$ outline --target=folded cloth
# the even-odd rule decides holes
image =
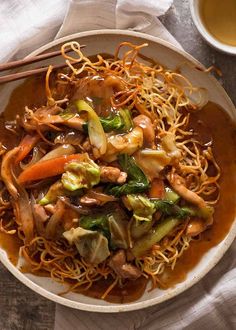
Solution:
[[[0,1],[0,37],[1,41],[0,56],[0,62],[4,62],[10,59],[19,59],[25,56],[35,49],[55,39],[72,33],[105,28],[130,29],[154,35],[169,41],[177,46],[181,46],[164,27],[156,17],[164,14],[171,4],[173,0],[70,0],[9,0],[7,1]]]
[[[23,57],[36,48],[52,40],[72,33],[90,30],[109,28],[129,29],[150,34],[168,41],[181,48],[179,44],[160,22],[156,17],[164,14],[171,4],[173,0],[73,0],[69,2],[65,0],[9,0],[0,2],[0,39],[1,43],[0,56],[0,61],[3,62],[11,58],[18,59]],[[236,298],[235,294],[236,288],[236,262],[235,258],[236,246],[236,241],[223,259],[206,277],[191,289],[175,298],[160,305],[134,312],[114,314],[104,314],[79,311],[57,305],[55,319],[55,330],[89,330],[106,329],[123,330],[135,329],[146,330],[167,329],[174,330],[187,329],[194,330],[212,327],[216,330],[236,328]]]
[[[61,37],[75,32],[108,28],[109,29],[126,29],[133,30],[149,34],[167,40],[177,46],[181,47],[174,37],[167,31],[157,17],[163,15],[169,8],[173,0],[102,0],[98,1],[94,0],[72,0],[68,10],[67,14],[57,37]]]

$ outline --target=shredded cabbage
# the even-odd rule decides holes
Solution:
[[[66,189],[70,191],[74,191],[83,188],[90,188],[99,183],[100,181],[100,169],[98,165],[92,160],[87,155],[87,160],[80,162],[73,161],[66,165],[65,168],[66,172],[62,175],[62,179],[61,180],[64,187]]]
[[[124,199],[126,207],[130,210],[133,210],[133,216],[136,220],[141,221],[151,221],[152,217],[156,210],[155,207],[154,203],[153,203],[146,197],[141,195],[137,195],[131,194],[133,195],[127,195]]]
[[[108,242],[107,238],[100,233],[96,231],[92,231],[88,230],[79,227],[77,228],[73,228],[69,230],[64,232],[63,235],[71,245],[75,244],[77,249],[79,253],[87,262],[91,263],[98,264],[105,260],[110,254],[108,246]]]

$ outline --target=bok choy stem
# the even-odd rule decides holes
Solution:
[[[146,235],[142,237],[134,243],[132,250],[133,255],[138,258],[143,256],[147,250],[151,249],[151,247],[155,244],[159,242],[175,228],[181,221],[180,219],[172,217],[163,220],[154,228]]]

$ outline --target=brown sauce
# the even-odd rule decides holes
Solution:
[[[121,287],[117,286],[112,289],[110,293],[106,296],[105,300],[114,303],[118,303],[122,304],[125,303],[129,303],[138,300],[143,294],[146,288],[148,281],[148,279],[141,277],[134,281],[128,281]],[[104,293],[115,280],[102,280],[93,284],[90,288],[85,291],[83,287],[76,290],[76,292],[81,293],[87,296],[94,298],[100,299]]]
[[[22,242],[18,237],[17,235],[11,235],[1,232],[0,233],[0,247],[7,252],[8,257],[12,264],[16,266],[18,261],[19,255],[19,250],[22,244]]]
[[[174,270],[165,272],[165,284],[169,287],[185,280],[187,274],[199,261],[209,249],[221,242],[228,233],[234,221],[236,213],[236,205],[235,201],[236,191],[236,126],[225,112],[219,107],[212,103],[208,103],[202,110],[193,115],[190,124],[203,140],[208,140],[210,135],[213,139],[213,152],[217,162],[221,169],[220,190],[221,192],[220,199],[215,209],[214,218],[214,222],[212,226],[202,234],[201,240],[197,241],[192,241],[189,248],[177,262]]]
[[[178,261],[174,271],[167,270],[163,279],[167,287],[175,286],[175,284],[185,280],[187,273],[195,266],[208,250],[219,243],[227,235],[234,220],[236,212],[235,195],[236,197],[236,126],[222,109],[213,103],[209,103],[205,108],[192,116],[191,126],[195,131],[199,133],[199,138],[207,140],[210,135],[213,139],[213,151],[222,172],[221,180],[220,184],[221,188],[221,197],[216,209],[214,217],[214,224],[210,229],[204,232],[200,241],[193,241],[188,249]],[[45,98],[42,78],[38,77],[37,79],[30,79],[14,90],[5,111],[0,117],[0,140],[9,145],[16,143],[11,134],[5,129],[3,124],[5,120],[13,120],[16,114],[21,114],[24,110],[24,106],[40,106],[45,102]],[[138,299],[143,293],[146,287],[147,281],[144,277],[134,282],[130,282],[123,288],[114,288],[106,300],[116,303],[130,302]],[[16,237],[0,233],[0,245],[8,254],[10,260],[14,265],[17,262],[20,243]],[[99,299],[111,282],[104,281],[104,282],[95,283],[87,292],[79,292]],[[11,142],[8,141],[11,135]],[[34,102],[37,98],[37,104]],[[200,122],[204,122],[203,126]]]

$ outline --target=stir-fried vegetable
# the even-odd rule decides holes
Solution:
[[[128,131],[132,129],[133,127],[133,122],[130,114],[130,110],[128,109],[120,109],[119,112],[119,114],[122,119],[124,128],[123,129],[124,131]]]
[[[128,240],[127,225],[127,221],[121,218],[119,214],[113,214],[115,213],[108,215],[108,220],[110,235],[111,235],[110,240],[111,249],[112,248],[118,248],[127,249],[128,247]]]
[[[128,245],[128,239],[127,226],[126,215],[122,209],[116,209],[116,207],[112,208],[107,207],[103,212],[95,213],[88,215],[80,217],[80,227],[89,230],[94,230],[102,233],[109,241],[111,249],[122,248],[127,249]]]
[[[150,180],[150,181],[154,179],[155,178],[159,177],[159,173],[163,170],[165,166],[169,165],[171,162],[171,157],[162,149],[155,150],[151,149],[144,149],[135,153],[135,159],[138,166],[142,169],[145,174]]]
[[[65,166],[65,171],[66,171],[62,176],[62,183],[64,187],[65,188],[70,191],[74,191],[83,188],[88,188],[88,189],[95,185],[99,183],[100,179],[100,169],[98,165],[92,160],[89,158],[87,154],[86,155],[83,161],[75,162],[77,161],[72,161]]]
[[[122,154],[118,156],[119,163],[123,171],[127,172],[128,178],[128,182],[120,186],[112,186],[108,187],[107,191],[111,194],[118,197],[122,195],[132,194],[137,193],[143,192],[147,190],[149,186],[149,183],[145,175],[141,169],[137,166],[133,158],[129,156],[126,154]]]
[[[155,208],[155,204],[151,202],[150,201],[149,199],[141,195],[135,194],[131,194],[133,195],[127,195],[123,200],[125,204],[125,205],[129,210],[133,210],[133,217],[138,221],[151,221],[152,217],[156,210]]]
[[[95,148],[94,151],[94,155],[98,157],[106,153],[107,147],[107,140],[102,125],[98,116],[91,106],[83,100],[79,100],[75,102],[79,113],[85,110],[88,114],[88,132],[91,145]]]
[[[65,195],[66,191],[61,182],[62,181],[57,181],[50,187],[48,191],[43,198],[40,199],[38,203],[41,205],[46,205],[50,203],[54,203],[60,195],[61,196]]]
[[[137,150],[141,148],[143,144],[143,132],[141,128],[140,127],[136,127],[126,134],[121,134],[111,135],[108,137],[107,150],[104,156],[102,157],[104,161],[108,162],[112,162],[118,158],[119,154],[125,154],[130,155],[134,154]]]
[[[186,207],[184,207],[182,208],[172,202],[171,202],[167,200],[152,200],[152,202],[155,206],[156,209],[160,211],[167,216],[174,215],[178,218],[186,218],[191,215],[191,209]]]
[[[83,161],[85,157],[84,154],[74,154],[72,155],[62,156],[60,157],[51,159],[36,163],[31,166],[28,167],[19,175],[18,180],[19,183],[23,184],[27,182],[32,181],[43,179],[61,174],[64,172],[64,168],[66,164],[72,161],[78,160]]]
[[[146,197],[141,195],[127,195],[123,200],[126,206],[129,210],[133,210],[133,216],[136,221],[133,222],[131,228],[131,236],[136,240],[142,236],[150,231],[153,225],[152,219],[153,215],[156,211],[159,211],[163,217],[173,216],[177,219],[185,219],[189,217],[196,217],[207,220],[211,218],[213,213],[213,208],[209,207],[204,208],[188,207],[181,207],[172,202],[167,200],[155,199],[150,200]]]
[[[126,132],[130,130],[133,126],[132,117],[131,119],[130,111],[127,109],[120,109],[119,112],[114,115],[110,115],[110,116],[105,118],[101,117],[99,119],[105,132],[117,131],[120,132]],[[86,133],[88,130],[88,123],[84,123],[83,127]]]
[[[100,121],[102,125],[105,132],[110,132],[114,130],[117,131],[122,131],[123,127],[124,129],[124,124],[121,117],[117,113],[116,115],[107,117],[108,118],[100,118]]]
[[[70,129],[59,133],[54,140],[54,143],[57,144],[69,144],[75,146],[80,146],[83,139],[84,139],[84,135],[83,133],[78,131],[79,130],[74,130]]]
[[[105,236],[109,239],[110,238],[110,234],[108,222],[108,216],[105,214],[92,214],[94,215],[82,216],[80,219],[80,227],[81,227],[88,230],[97,231],[101,232]]]
[[[62,183],[60,179],[53,184],[50,187],[44,197],[39,200],[38,203],[38,204],[42,205],[46,205],[50,203],[54,203],[56,202],[58,198],[66,196],[81,196],[82,193],[83,195],[83,190],[72,191],[66,190]]]
[[[180,197],[177,193],[170,188],[171,187],[166,186],[165,188],[164,199],[166,199],[168,201],[175,203],[179,201]]]
[[[163,220],[159,223],[151,230],[150,230],[148,234],[142,237],[134,243],[132,250],[133,255],[138,258],[143,256],[147,250],[151,249],[152,246],[157,243],[161,241],[161,239],[165,237],[167,235],[179,224],[181,220],[177,218],[173,217],[169,218],[167,218]]]
[[[157,198],[161,199],[164,198],[165,194],[165,189],[164,182],[163,180],[159,178],[156,178],[151,181],[151,183],[149,193],[149,197],[152,198]]]
[[[30,152],[37,143],[39,141],[40,137],[37,135],[31,135],[27,134],[22,140],[20,143],[19,147],[20,147],[19,151],[16,158],[15,163],[17,164],[23,160]]]
[[[64,232],[63,235],[68,241],[71,245],[75,244],[78,251],[81,256],[88,262],[92,264],[98,264],[105,260],[110,254],[108,246],[108,242],[107,238],[100,233],[96,231],[92,231],[88,230],[78,227],[77,229],[73,228],[68,231]]]
[[[131,227],[131,235],[134,240],[136,240],[138,239],[149,232],[151,229],[153,225],[153,222],[151,221],[133,221]]]
[[[130,210],[133,210],[133,215],[136,220],[143,221],[152,221],[152,216],[156,211],[160,211],[163,215],[168,216],[174,216],[177,218],[184,219],[190,217],[196,216],[201,218],[206,219],[212,216],[213,209],[209,206],[204,208],[188,207],[181,207],[172,202],[168,200],[157,199],[153,199],[149,200],[147,197],[140,195],[127,195],[125,199],[124,199],[126,207]]]
[[[49,152],[43,157],[38,161],[40,162],[45,161],[51,159],[57,158],[62,156],[75,154],[76,150],[75,149],[72,145],[68,144],[64,144],[57,147],[51,151]]]

